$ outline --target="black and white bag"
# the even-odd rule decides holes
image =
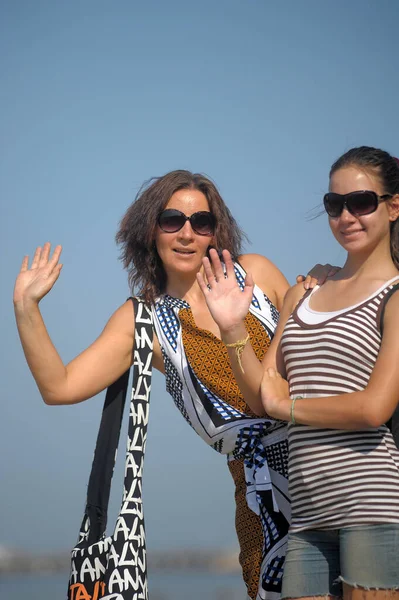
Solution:
[[[147,564],[142,497],[142,476],[147,430],[151,384],[153,345],[153,324],[151,310],[141,299],[132,298],[135,316],[135,330],[132,393],[130,407],[123,497],[120,511],[112,535],[105,536],[110,490],[129,378],[129,369],[107,390],[88,487],[86,507],[78,542],[72,552],[70,577],[68,591],[68,600],[148,600]]]

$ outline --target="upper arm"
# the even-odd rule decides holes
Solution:
[[[376,400],[373,403],[374,419],[377,426],[388,421],[397,407],[399,400],[399,339],[398,335],[399,325],[399,293],[395,293],[387,303],[384,318],[384,330],[379,354],[366,389],[371,393],[371,397]]]
[[[289,283],[281,272],[270,260],[263,256],[256,254],[247,254],[239,257],[239,262],[247,272],[250,272],[256,284],[268,297],[273,303],[279,311],[282,309],[284,298],[289,288]]]
[[[284,363],[282,357],[280,344],[282,335],[286,324],[289,318],[305,291],[302,283],[299,283],[290,288],[287,292],[284,299],[284,303],[280,313],[279,321],[271,344],[262,361],[264,368],[274,367],[284,378],[286,376]]]
[[[115,311],[107,323],[99,337],[85,350],[69,363],[66,367],[66,380],[64,388],[57,391],[57,397],[53,404],[70,404],[82,401],[95,395],[103,390],[119,378],[132,365],[132,358],[135,324],[133,302],[129,300]]]

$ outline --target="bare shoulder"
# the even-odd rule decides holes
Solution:
[[[286,373],[284,364],[281,353],[280,343],[285,326],[290,316],[305,292],[302,282],[291,287],[286,292],[283,301],[283,305],[280,313],[280,317],[274,337],[268,351],[265,356],[262,362],[265,367],[271,366],[278,369],[278,370],[283,377],[286,377]]]
[[[303,283],[297,283],[288,289],[285,295],[284,300],[284,310],[290,313],[294,310],[296,306],[303,296],[306,291],[304,288]]]
[[[246,254],[239,257],[239,261],[243,268],[253,276],[254,281],[260,288],[270,299],[280,311],[281,310],[284,297],[289,287],[288,281],[275,264],[264,256],[257,254]]]
[[[261,277],[266,273],[279,273],[282,275],[278,268],[274,264],[274,263],[264,256],[259,254],[253,253],[241,255],[238,259],[239,263],[243,266],[244,269],[250,271],[254,278],[258,275]]]
[[[134,307],[132,299],[128,299],[125,303],[118,308],[112,315],[104,328],[103,335],[110,338],[121,340],[121,345],[126,344],[130,353],[134,343],[135,325],[135,320]],[[154,330],[153,343],[154,341],[153,349],[154,353],[153,360],[153,366],[162,373],[164,373],[164,363],[161,348],[157,337]]]
[[[133,339],[135,328],[135,324],[134,309],[132,300],[129,299],[123,304],[112,314],[105,327],[108,332],[112,332],[120,334],[124,334]]]
[[[268,282],[273,281],[279,284],[283,283],[288,290],[289,285],[285,277],[274,263],[264,256],[257,254],[246,254],[240,256],[238,260],[245,270],[251,273],[258,286],[262,288],[262,282]]]
[[[384,320],[383,326],[385,331],[387,327],[392,328],[396,328],[396,332],[399,325],[399,288],[391,295],[386,304],[383,320]]]

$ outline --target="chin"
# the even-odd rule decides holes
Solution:
[[[353,255],[366,255],[373,251],[375,247],[373,244],[356,241],[351,242],[347,241],[346,243],[341,243],[341,245],[345,251]]]
[[[164,263],[164,267],[166,271],[172,271],[176,273],[180,273],[184,274],[191,273],[197,273],[200,269],[202,265],[202,261],[198,261],[198,258],[194,259],[172,260]]]
[[[194,262],[194,261],[189,264],[176,265],[176,263],[173,267],[173,270],[178,273],[179,272],[186,274],[188,273],[192,273],[196,274],[200,269],[202,265],[202,263],[198,264],[197,261]]]

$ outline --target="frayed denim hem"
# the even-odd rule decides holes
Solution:
[[[338,581],[346,585],[355,589],[362,589],[366,591],[398,591],[399,589],[399,585],[391,586],[366,586],[358,584],[354,582],[351,582],[345,579],[341,576],[339,576],[336,581]]]
[[[340,594],[339,596],[328,593],[324,594],[308,595],[304,594],[299,596],[292,596],[294,595],[287,596],[283,596],[282,595],[281,600],[299,600],[302,598],[313,598],[318,600],[321,598],[324,600],[342,600],[342,596]]]

